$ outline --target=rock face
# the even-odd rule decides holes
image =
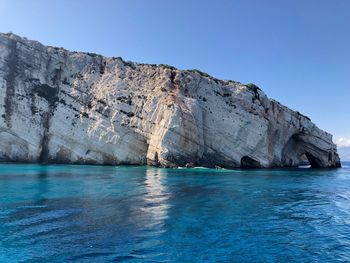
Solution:
[[[255,85],[244,85],[238,82],[218,80],[204,73],[194,70],[180,70],[164,65],[150,65],[126,62],[119,58],[109,58],[94,54],[70,52],[61,48],[50,47],[10,34],[0,34],[0,161],[7,162],[100,164],[147,164],[168,167],[192,165],[211,167],[295,167],[306,157],[313,167],[339,167],[340,163],[336,148],[331,135],[319,129],[306,117],[270,99]]]

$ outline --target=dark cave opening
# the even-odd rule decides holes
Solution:
[[[247,169],[260,168],[261,166],[260,162],[248,156],[243,156],[241,159],[241,168]]]
[[[306,152],[306,153],[302,155],[301,159],[302,159],[300,163],[298,165],[299,168],[318,168],[322,167],[322,164],[320,160],[312,155],[311,153]]]
[[[306,157],[309,162],[311,168],[318,168],[322,167],[322,164],[319,159],[318,159],[311,154],[307,152],[305,154]]]

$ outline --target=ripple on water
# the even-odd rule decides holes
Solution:
[[[55,262],[75,261],[82,262],[138,262],[142,261],[157,262],[213,262],[218,260],[226,262],[348,262],[350,257],[350,169],[346,167],[335,170],[249,170],[175,169],[159,169],[147,167],[59,166],[15,165],[0,165],[0,262],[36,261]]]

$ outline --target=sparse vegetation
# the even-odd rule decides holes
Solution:
[[[255,101],[255,100],[259,100],[260,99],[259,92],[260,91],[262,90],[256,85],[252,83],[249,83],[245,85],[253,94],[252,103],[256,102]]]
[[[102,57],[102,55],[94,53],[88,52],[86,54],[92,57]]]
[[[297,115],[301,116],[309,120],[310,122],[311,120],[309,117],[302,114],[298,111],[296,111]]]
[[[88,113],[84,112],[81,112],[81,116],[85,118],[89,118],[89,117]]]
[[[234,84],[240,84],[242,83],[238,82],[231,80],[221,80],[214,77],[208,74],[197,69],[194,69],[190,70],[186,70],[189,72],[196,73],[213,81],[217,84],[225,85]]]
[[[124,65],[128,66],[133,69],[136,69],[135,63],[134,63],[130,61],[123,61],[124,63]]]
[[[234,84],[240,84],[242,83],[237,81],[231,80],[226,80],[224,81],[225,85]]]
[[[261,89],[256,85],[252,83],[249,83],[245,85],[247,88],[255,93],[259,91],[257,90],[261,91]]]
[[[107,105],[107,103],[101,99],[98,99],[97,102],[103,104],[103,105]]]
[[[120,110],[120,112],[126,115],[130,118],[134,117],[136,115],[132,112],[127,112],[123,110]]]
[[[208,74],[197,69],[191,69],[193,70],[188,70],[189,72],[196,73],[202,76],[212,79],[215,79],[213,77]]]
[[[158,64],[159,68],[160,67],[166,68],[172,70],[176,70],[178,69],[174,67],[166,64]]]

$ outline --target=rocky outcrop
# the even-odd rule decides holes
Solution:
[[[308,118],[270,99],[256,85],[246,85],[232,81],[222,81],[195,70],[180,70],[164,65],[149,65],[124,61],[120,58],[109,58],[94,54],[71,52],[61,48],[50,47],[10,34],[0,34],[0,161],[7,162],[74,163],[81,164],[148,164],[166,167],[193,165],[212,167],[287,167],[296,166],[306,157],[313,167],[339,167],[340,163],[332,136],[316,127]]]

